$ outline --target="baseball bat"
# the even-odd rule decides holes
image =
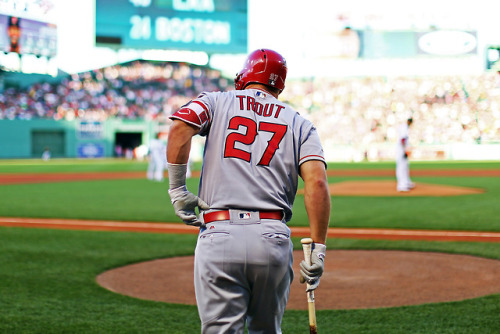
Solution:
[[[307,294],[309,321],[310,334],[317,334],[317,327],[315,307],[315,302],[314,291],[308,291]],[[313,239],[309,238],[302,238],[301,241],[304,253],[305,262],[309,265],[311,265],[311,256]],[[309,284],[307,284],[307,288],[309,288]]]

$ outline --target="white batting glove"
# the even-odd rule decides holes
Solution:
[[[198,207],[203,210],[209,209],[209,205],[199,198],[187,190],[187,186],[183,186],[168,190],[169,195],[172,203],[174,207],[175,212],[178,217],[182,219],[185,224],[195,226],[201,226],[203,225],[196,214],[195,209]]]
[[[326,245],[317,243],[313,243],[312,247],[311,258],[311,265],[309,265],[303,260],[301,261],[300,266],[300,282],[303,283],[307,282],[309,285],[306,290],[307,292],[315,290],[319,285],[321,277],[324,271],[324,259],[326,251]]]

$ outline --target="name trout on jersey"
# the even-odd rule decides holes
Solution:
[[[207,107],[201,102],[197,100],[193,100],[174,113],[171,118],[181,119],[190,124],[200,127],[209,119],[209,115]],[[257,101],[254,97],[243,95],[235,95],[238,100],[239,107],[241,111],[252,111],[256,114],[263,117],[271,117],[278,118],[281,111],[285,107],[281,105],[273,103],[267,103],[263,104]]]
[[[254,97],[243,95],[235,95],[239,99],[240,111],[252,111],[256,114],[260,116],[267,117],[272,117],[274,112],[274,118],[278,118],[281,110],[285,108],[284,106],[272,103],[268,103],[264,104],[255,101]],[[273,109],[276,107],[276,110]]]

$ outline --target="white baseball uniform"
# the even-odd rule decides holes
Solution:
[[[171,116],[199,128],[199,134],[206,137],[205,149],[198,196],[210,205],[210,210],[201,215],[207,225],[200,232],[195,253],[195,287],[197,303],[204,333],[242,333],[246,322],[249,333],[281,333],[281,321],[288,298],[290,284],[293,278],[292,263],[292,246],[289,229],[285,223],[291,219],[293,203],[297,189],[300,164],[310,160],[319,160],[325,162],[323,150],[315,127],[287,105],[266,92],[257,89],[204,93]]]
[[[164,175],[164,171],[166,167],[166,144],[162,140],[158,139],[151,139],[149,146],[149,150],[150,158],[148,166],[147,175],[148,180],[163,181]]]
[[[406,155],[407,148],[409,147],[409,126],[406,122],[398,127],[398,136],[396,148],[396,168],[397,190],[400,191],[408,191],[414,187],[414,185],[410,178],[409,161]]]

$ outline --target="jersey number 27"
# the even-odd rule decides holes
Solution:
[[[228,129],[234,130],[238,130],[240,126],[246,127],[247,131],[244,133],[233,132],[228,135],[226,139],[224,157],[227,158],[238,158],[250,162],[252,153],[235,147],[235,143],[241,143],[245,145],[251,145],[260,131],[269,132],[273,134],[267,144],[267,146],[262,156],[259,161],[258,165],[267,166],[269,165],[286,133],[287,129],[286,125],[267,122],[261,122],[257,124],[254,120],[240,116],[236,116],[230,120]]]

